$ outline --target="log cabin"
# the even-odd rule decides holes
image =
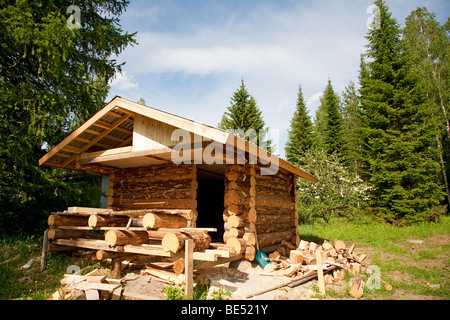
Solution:
[[[39,160],[39,165],[70,169],[106,177],[109,181],[107,208],[117,212],[130,212],[143,209],[176,210],[185,219],[154,217],[144,220],[144,224],[160,227],[217,228],[211,237],[213,241],[221,241],[234,247],[238,253],[254,252],[255,248],[261,248],[266,252],[283,242],[298,245],[296,182],[298,178],[306,179],[314,183],[318,181],[315,177],[284,160],[269,153],[235,134],[118,97],[114,99],[52,149]],[[106,223],[106,218],[99,219],[96,223]],[[113,235],[114,241],[119,241],[117,235]]]

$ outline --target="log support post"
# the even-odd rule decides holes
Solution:
[[[193,296],[193,261],[194,243],[193,239],[189,239],[185,241],[185,294],[188,298]]]

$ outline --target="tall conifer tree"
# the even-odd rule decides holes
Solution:
[[[311,119],[308,114],[302,91],[301,86],[299,86],[296,108],[290,124],[290,128],[288,131],[288,140],[285,147],[286,158],[289,162],[294,163],[298,163],[299,157],[303,155],[303,153],[311,148],[312,142],[313,127]]]
[[[378,0],[374,3],[380,10],[380,27],[369,30],[366,37],[369,41],[364,73],[361,77],[361,130],[362,152],[366,179],[371,182],[375,189],[372,205],[379,216],[388,221],[399,223],[409,223],[426,219],[431,217],[431,209],[441,201],[443,196],[442,188],[438,180],[439,165],[436,161],[436,150],[431,148],[434,134],[433,124],[426,121],[426,109],[430,107],[418,78],[411,70],[411,64],[408,57],[402,50],[400,39],[400,31],[398,23],[391,15],[386,4],[382,0]]]
[[[268,128],[265,127],[265,123],[262,116],[262,112],[257,105],[254,97],[248,93],[248,92],[243,79],[241,79],[241,84],[238,90],[233,95],[230,102],[231,104],[227,109],[218,125],[219,128],[226,130],[230,130],[253,143],[258,145],[270,151],[273,147],[270,140],[267,140],[267,134]],[[253,137],[245,134],[253,130],[257,134]]]

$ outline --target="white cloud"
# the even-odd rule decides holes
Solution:
[[[135,77],[129,75],[124,71],[121,72],[123,73],[117,73],[115,77],[110,81],[110,85],[112,88],[112,90],[119,90],[121,91],[133,89],[137,89],[139,88],[139,84],[133,80],[134,78]]]

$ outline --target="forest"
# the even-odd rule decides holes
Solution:
[[[449,116],[447,111],[449,96],[449,42],[450,20],[441,25],[426,8],[418,8],[405,18],[405,28],[401,28],[384,1],[378,0],[374,3],[380,10],[366,36],[368,43],[365,53],[361,55],[359,77],[348,84],[343,93],[335,92],[331,78],[325,85],[319,108],[313,118],[308,114],[300,83],[295,113],[291,117],[288,141],[284,147],[287,160],[320,179],[318,185],[298,180],[299,222],[321,219],[327,221],[332,217],[369,215],[383,222],[401,226],[423,221],[439,221],[440,216],[447,213],[450,197],[448,183],[449,176],[450,136]],[[126,0],[59,1],[9,1],[0,5],[0,173],[0,237],[24,234],[41,234],[45,227],[46,218],[51,211],[61,210],[75,203],[80,206],[98,207],[101,193],[99,177],[61,169],[38,166],[38,159],[102,107],[109,92],[108,82],[124,67],[111,57],[119,55],[129,46],[137,45],[135,34],[124,31],[120,25],[120,16],[129,4]],[[261,111],[242,80],[240,87],[233,95],[219,126],[223,129],[267,129]],[[83,11],[83,27],[70,28],[66,9],[74,3]]]

